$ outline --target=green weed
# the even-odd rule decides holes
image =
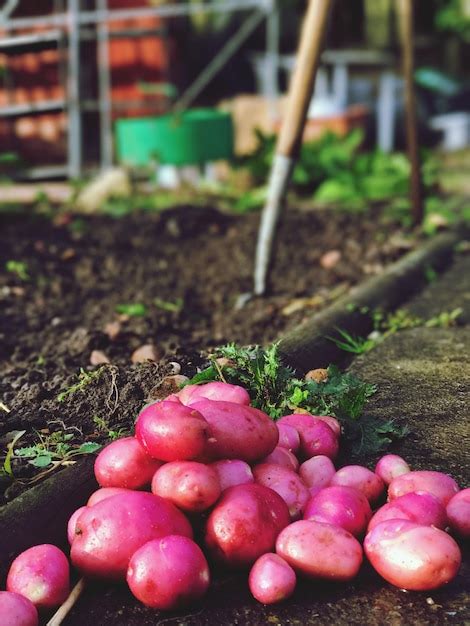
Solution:
[[[136,303],[118,304],[115,309],[117,313],[126,315],[130,317],[143,317],[147,314],[148,310],[145,304],[137,302]]]
[[[12,260],[8,260],[5,265],[6,271],[13,274],[20,280],[26,282],[30,280],[29,270],[27,262],[22,261]]]
[[[74,394],[85,389],[91,382],[98,379],[102,372],[103,367],[96,370],[88,372],[81,367],[78,375],[78,379],[77,383],[71,386],[66,388],[59,393],[56,399],[58,402],[62,402],[66,400],[69,396]]]

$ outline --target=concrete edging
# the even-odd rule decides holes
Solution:
[[[282,358],[290,365],[303,372],[340,361],[344,358],[345,353],[326,337],[338,336],[337,328],[341,328],[352,334],[367,335],[372,329],[371,315],[360,311],[365,308],[369,311],[380,308],[385,311],[390,311],[400,306],[426,283],[425,270],[430,267],[437,272],[443,271],[453,258],[455,247],[469,232],[464,229],[456,229],[437,236],[418,249],[411,252],[389,267],[379,276],[370,279],[354,288],[345,296],[281,338],[279,348]]]

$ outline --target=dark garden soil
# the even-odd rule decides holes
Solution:
[[[0,217],[0,396],[0,446],[3,451],[13,430],[27,430],[18,446],[31,445],[38,429],[45,438],[55,431],[65,431],[75,441],[104,441],[111,431],[128,430],[142,405],[160,391],[155,387],[172,369],[171,361],[181,364],[183,373],[191,375],[202,361],[199,352],[229,341],[244,343],[267,343],[343,293],[366,276],[377,273],[417,243],[414,237],[406,238],[400,227],[377,213],[367,216],[322,211],[288,210],[281,225],[271,290],[267,298],[251,300],[241,309],[236,306],[238,297],[252,287],[252,260],[258,222],[258,215],[232,216],[204,208],[183,207],[159,214],[139,214],[117,219],[100,216],[88,217],[61,215],[52,221],[37,215],[11,214]],[[90,364],[91,352],[99,350],[110,360],[83,388],[58,400],[58,395],[77,383],[79,368],[96,371]],[[153,344],[158,362],[131,364],[132,352],[144,344]],[[122,304],[145,305],[142,316],[120,315],[115,309]],[[5,268],[8,261],[25,262],[29,278],[25,280]],[[25,478],[38,471],[24,462],[14,461],[14,475]],[[17,485],[6,492],[9,499],[17,494]]]

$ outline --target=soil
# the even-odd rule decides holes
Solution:
[[[158,214],[141,213],[120,218],[60,214],[54,220],[35,214],[12,214],[0,216],[0,292],[1,312],[0,341],[0,399],[10,412],[0,410],[1,446],[4,450],[13,430],[27,430],[18,446],[25,447],[38,438],[35,429],[45,438],[55,431],[66,432],[72,442],[106,440],[110,430],[122,433],[131,428],[137,412],[147,400],[155,397],[155,388],[165,375],[171,373],[175,360],[189,376],[202,361],[200,351],[231,341],[242,343],[268,343],[370,274],[376,273],[416,244],[415,237],[405,237],[398,224],[385,220],[378,211],[367,220],[363,216],[326,211],[288,210],[280,227],[271,290],[266,298],[250,300],[243,308],[236,307],[239,296],[252,288],[252,259],[259,219],[257,215],[235,216],[200,207],[182,207]],[[93,350],[102,351],[110,361],[86,386],[58,402],[58,394],[76,385],[79,368],[96,371],[89,361]],[[144,344],[153,344],[158,361],[131,365],[132,351]],[[118,315],[117,305],[141,303],[147,308],[142,316]],[[26,263],[29,280],[23,280],[5,267],[12,260]],[[15,476],[24,479],[38,471],[26,462],[14,461]],[[333,250],[337,261],[327,268],[322,256]],[[17,494],[18,484],[7,492],[7,499]],[[112,337],[108,324],[115,323],[117,335]],[[167,311],[168,303],[176,305],[177,310]]]

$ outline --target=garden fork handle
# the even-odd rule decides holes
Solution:
[[[332,4],[332,0],[310,0],[304,20],[301,34],[299,47],[296,58],[294,72],[290,83],[287,107],[276,147],[276,153],[288,157],[295,156],[301,141],[308,109],[311,100],[316,74],[320,59],[325,31],[329,14]]]
[[[293,75],[289,88],[288,102],[277,144],[268,184],[267,199],[262,213],[258,236],[254,273],[254,291],[256,295],[261,295],[265,292],[267,275],[271,254],[272,245],[277,223],[291,175],[295,157],[300,146],[306,117],[312,94],[316,73],[320,58],[323,40],[332,0],[309,0],[307,11],[304,21]]]

